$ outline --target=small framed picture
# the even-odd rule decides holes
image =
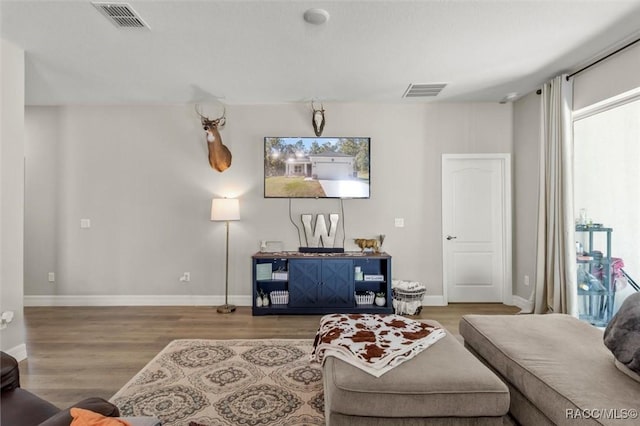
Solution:
[[[256,280],[271,280],[272,278],[272,272],[273,272],[271,263],[260,263],[256,264]]]

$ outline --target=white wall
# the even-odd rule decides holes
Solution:
[[[579,74],[574,77],[574,92],[573,105],[575,111],[634,89],[640,86],[640,46],[640,42],[624,50]]]
[[[515,302],[520,298],[519,306],[526,310],[530,307],[522,304],[530,299],[534,288],[536,265],[536,243],[539,173],[541,101],[541,97],[534,92],[516,101],[514,105],[514,146],[513,150],[514,186],[514,217],[513,224],[514,230],[513,277]],[[524,275],[529,276],[529,286],[524,285]]]
[[[233,165],[221,175],[208,166],[204,134],[192,106],[29,107],[26,114],[27,156],[25,291],[28,303],[50,303],[50,294],[68,300],[78,295],[112,295],[111,300],[125,300],[118,295],[146,295],[137,299],[138,303],[160,302],[160,295],[170,302],[214,303],[224,295],[224,224],[209,221],[210,199],[215,196],[240,197],[242,221],[231,223],[230,294],[234,303],[250,303],[251,276],[250,255],[259,249],[258,240],[283,240],[285,249],[294,250],[299,246],[295,228],[289,223],[287,199],[263,199],[263,136],[312,136],[309,105],[227,106],[227,125],[220,133],[233,154]],[[487,152],[512,152],[512,106],[489,104],[405,105],[357,104],[325,104],[327,122],[324,136],[371,136],[372,192],[370,200],[345,200],[346,250],[356,250],[352,238],[387,234],[383,248],[393,256],[393,275],[398,278],[423,281],[428,287],[428,295],[442,295],[440,154],[444,153]],[[339,212],[339,200],[293,200],[293,214]],[[178,279],[185,271],[191,272],[191,284],[180,283]],[[80,229],[80,218],[91,218],[91,229]],[[394,228],[395,217],[405,218],[405,228]],[[47,283],[47,272],[56,272],[56,283]],[[213,104],[204,107],[209,116],[218,114]]]
[[[0,80],[0,231],[0,312],[13,311],[16,316],[6,329],[0,330],[0,348],[19,359],[26,357],[26,353],[23,311],[23,254],[24,170],[24,51],[9,43],[0,39],[0,63],[1,67]]]

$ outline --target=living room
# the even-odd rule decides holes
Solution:
[[[401,100],[406,81],[394,102],[352,98],[345,101],[338,95],[348,87],[334,82],[333,93],[318,93],[312,81],[322,78],[322,73],[310,70],[299,71],[310,88],[288,101],[231,101],[233,90],[227,87],[228,72],[212,78],[216,83],[193,82],[180,86],[182,101],[145,99],[123,101],[107,96],[122,80],[102,81],[95,89],[104,101],[65,101],[66,94],[46,86],[41,93],[52,100],[38,99],[38,87],[28,83],[39,72],[26,41],[18,43],[3,31],[2,202],[2,310],[15,312],[12,323],[1,333],[0,348],[22,358],[29,356],[26,343],[30,326],[23,313],[31,307],[51,307],[43,313],[64,312],[66,306],[199,306],[197,315],[205,315],[201,308],[221,305],[225,297],[225,271],[229,278],[229,299],[242,308],[253,304],[251,255],[259,250],[261,240],[278,241],[286,251],[302,246],[289,216],[341,213],[345,251],[358,250],[353,239],[385,234],[383,249],[393,256],[393,277],[419,281],[426,285],[425,305],[441,308],[447,304],[443,282],[441,155],[507,153],[512,157],[513,225],[509,303],[531,310],[536,272],[536,244],[540,101],[536,89],[557,74],[574,71],[627,43],[636,30],[630,19],[640,13],[637,7],[621,8],[575,42],[573,52],[558,51],[565,59],[551,63],[532,63],[528,69],[537,76],[522,83],[517,100],[500,103],[507,94],[516,91],[502,80],[485,81],[485,93],[463,99],[461,94],[433,102]],[[326,119],[324,135],[371,137],[371,196],[367,199],[326,200],[266,199],[263,195],[264,137],[313,135],[311,101],[322,101]],[[638,87],[636,45],[573,77],[575,97],[584,107]],[[211,118],[226,114],[226,123],[219,133],[233,155],[232,167],[220,174],[208,165],[205,134],[193,105],[198,103]],[[230,223],[228,272],[225,265],[225,224],[210,221],[211,198],[236,197],[240,204],[240,220]],[[220,41],[212,41],[210,51],[190,50],[193,56],[215,56]],[[69,72],[67,78],[85,84],[85,78]],[[2,1],[3,17],[15,5]],[[265,319],[277,336],[277,319]],[[144,15],[145,1],[132,6]],[[153,82],[138,81],[141,91]],[[396,218],[403,218],[404,227],[395,226]],[[328,24],[337,24],[335,9]],[[328,27],[306,34],[312,38]],[[513,62],[524,59],[510,51]],[[82,220],[89,220],[89,227],[81,227]],[[189,281],[180,280],[188,271]],[[311,63],[304,55],[300,63]]]

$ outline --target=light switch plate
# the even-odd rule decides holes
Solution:
[[[404,222],[404,218],[395,218],[395,227],[403,227],[405,226]]]
[[[91,223],[90,219],[81,219],[80,222],[80,227],[83,229],[87,229],[91,227]]]

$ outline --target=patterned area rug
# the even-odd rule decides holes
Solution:
[[[190,422],[211,426],[244,425],[250,426],[265,425],[299,426],[306,425],[324,425],[324,404],[321,366],[309,362],[313,340],[174,340],[111,398],[111,402],[118,406],[123,416],[154,416],[162,420],[165,426],[188,426]]]

